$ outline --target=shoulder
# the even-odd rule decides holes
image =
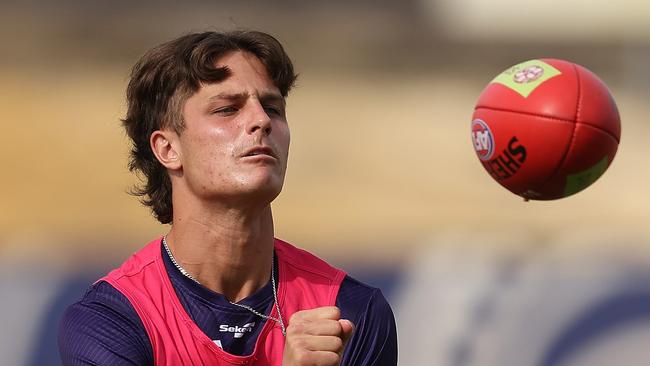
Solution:
[[[322,259],[311,253],[303,249],[299,248],[279,239],[275,239],[275,249],[278,256],[280,258],[287,264],[292,267],[298,268],[303,271],[307,271],[321,276],[330,277],[337,275],[341,276],[342,279],[344,272],[334,267]]]
[[[138,251],[133,254],[119,267],[111,271],[106,277],[106,279],[115,280],[122,278],[134,276],[141,272],[155,262],[161,255],[161,242],[162,238],[158,238],[151,241]]]
[[[347,274],[342,283],[336,300],[336,304],[341,310],[343,316],[347,316],[350,320],[355,319],[361,322],[370,320],[374,322],[368,325],[371,327],[380,326],[390,326],[394,321],[394,316],[389,303],[382,293],[380,289],[371,286],[355,279]]]
[[[68,307],[60,323],[58,339],[61,358],[64,365],[152,365],[151,346],[143,326],[135,310],[126,297],[107,282],[101,281],[91,286],[81,300]]]
[[[316,295],[328,305],[333,305],[340,285],[346,275],[344,271],[334,267],[316,256],[304,250],[293,246],[281,240],[275,239],[275,249],[279,265],[280,279],[280,283],[291,283],[291,287],[296,291],[309,291]],[[307,301],[305,296],[301,296],[306,302],[301,305],[311,307],[318,305],[312,301]]]
[[[355,331],[346,348],[342,365],[397,365],[397,329],[393,312],[387,300],[379,289],[366,284],[346,275],[342,283],[337,297],[336,304],[341,310],[342,317],[352,321],[355,325]]]

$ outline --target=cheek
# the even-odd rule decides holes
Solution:
[[[218,179],[221,174],[223,174],[224,167],[231,163],[235,146],[232,141],[226,139],[222,131],[204,131],[204,133],[199,133],[189,136],[183,150],[184,154],[183,163],[187,174],[197,178],[212,180]]]
[[[290,144],[290,131],[287,125],[284,125],[283,127],[279,129],[278,134],[277,140],[278,146],[283,152],[286,158],[287,155],[288,157],[288,152]]]

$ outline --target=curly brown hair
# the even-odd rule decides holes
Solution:
[[[239,50],[249,52],[258,57],[265,66],[270,77],[283,96],[287,96],[297,77],[294,72],[292,63],[279,41],[267,33],[255,31],[232,31],[230,32],[204,32],[185,35],[160,45],[147,52],[134,66],[126,92],[128,109],[126,116],[122,121],[127,134],[132,141],[132,146],[128,167],[130,171],[135,172],[142,178],[141,184],[134,187],[130,193],[140,197],[143,204],[150,207],[157,220],[164,224],[172,222],[173,214],[171,181],[165,168],[156,158],[150,146],[150,136],[154,131],[164,128],[171,128],[180,135],[185,127],[182,114],[182,107],[188,98],[200,89],[201,83],[214,83],[223,81],[230,76],[230,70],[226,67],[215,67],[217,60],[227,53]]]

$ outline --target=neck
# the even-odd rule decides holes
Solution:
[[[223,295],[230,301],[237,302],[263,287],[269,280],[271,273],[274,243],[272,213],[269,205],[260,209],[241,210],[230,208],[218,208],[212,207],[208,210],[178,210],[175,203],[174,217],[171,230],[167,236],[168,245],[178,263],[204,286]]]

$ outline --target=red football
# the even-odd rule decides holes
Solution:
[[[600,177],[610,165],[617,151],[621,133],[620,118],[615,102],[606,85],[594,74],[580,65],[558,59],[539,59],[524,62],[507,69],[488,84],[480,96],[474,111],[471,127],[474,146],[478,157],[485,168],[496,181],[512,192],[527,199],[550,200],[566,197],[585,189]]]

